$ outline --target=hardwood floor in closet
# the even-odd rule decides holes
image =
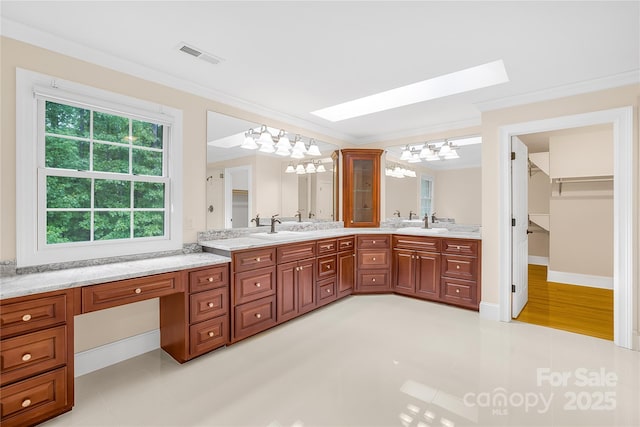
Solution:
[[[529,292],[528,303],[516,320],[528,323],[535,324],[605,339],[613,340],[613,290],[565,284],[551,282],[547,282],[547,266],[529,265]]]

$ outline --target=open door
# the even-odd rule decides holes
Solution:
[[[512,149],[511,180],[512,222],[512,317],[516,319],[528,301],[528,173],[527,169],[528,161],[528,148],[520,139],[514,136],[511,142]]]

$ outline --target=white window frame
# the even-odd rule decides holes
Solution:
[[[177,109],[95,88],[18,68],[16,72],[16,265],[22,267],[155,252],[182,249],[182,111]],[[39,130],[38,103],[41,96],[54,100],[59,99],[61,103],[74,102],[94,107],[98,110],[118,112],[167,125],[167,147],[165,164],[168,180],[167,200],[165,200],[165,237],[160,237],[71,243],[67,244],[46,244],[46,228],[43,223],[46,185],[42,171],[44,167],[44,141],[38,141]]]
[[[420,174],[420,180],[418,188],[418,203],[420,214],[422,216],[422,184],[424,180],[429,180],[431,183],[431,212],[426,212],[429,217],[435,212],[434,206],[435,178],[434,176],[425,174]]]

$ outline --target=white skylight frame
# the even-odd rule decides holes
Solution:
[[[439,98],[500,84],[509,81],[502,59],[492,62],[458,71],[368,96],[310,112],[312,114],[332,122],[336,122],[352,118]]]

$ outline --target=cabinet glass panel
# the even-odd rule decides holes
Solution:
[[[373,162],[370,160],[360,160],[354,159],[353,164],[353,198],[354,202],[353,211],[353,221],[357,223],[360,222],[373,222]]]

